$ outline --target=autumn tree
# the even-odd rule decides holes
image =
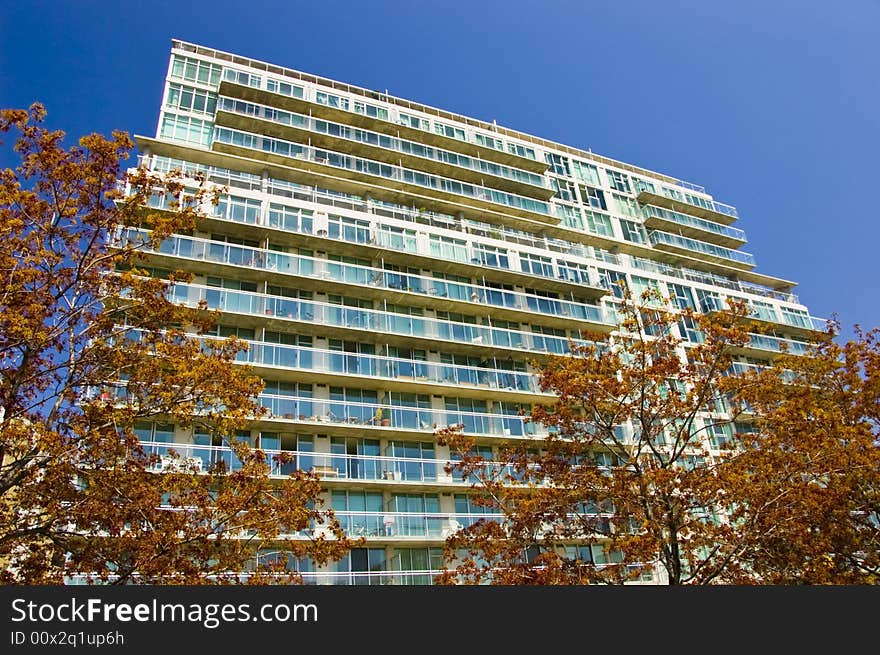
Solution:
[[[821,336],[807,356],[786,355],[777,359],[771,367],[745,374],[737,383],[734,396],[751,418],[752,429],[738,434],[737,455],[721,472],[721,482],[731,503],[730,523],[739,541],[748,545],[738,556],[758,580],[770,584],[877,584],[880,580],[880,345],[878,328],[866,332],[856,328],[855,337],[841,344],[829,333]]]
[[[232,361],[247,344],[234,338],[219,340],[205,336],[217,317],[203,307],[181,306],[169,301],[169,285],[189,278],[178,270],[165,278],[151,277],[140,255],[173,233],[193,228],[197,203],[213,194],[202,179],[198,189],[186,191],[178,175],[157,176],[139,169],[127,174],[120,168],[134,146],[125,133],[115,131],[109,139],[93,133],[65,149],[63,132],[43,128],[44,109],[38,104],[27,110],[2,110],[0,132],[15,134],[14,149],[21,165],[0,171],[0,561],[4,582],[59,583],[66,574],[83,573],[111,582],[194,583],[236,580],[260,551],[273,550],[294,558],[308,557],[319,564],[342,557],[350,545],[331,512],[322,508],[318,479],[299,470],[284,479],[270,478],[270,467],[279,464],[234,435],[264,413],[255,400],[263,384],[250,370]],[[222,439],[231,449],[204,471],[174,449],[161,450],[139,441],[134,427],[142,420],[158,420]],[[248,580],[259,581],[286,568],[281,558],[254,570]],[[150,195],[165,195],[172,212],[145,211]],[[125,225],[150,229],[139,242],[118,239]],[[328,536],[314,537],[316,525]]]
[[[730,453],[714,435],[731,432],[739,407],[729,402],[732,385],[721,388],[731,368],[734,351],[748,343],[751,326],[745,302],[730,302],[727,310],[699,315],[689,309],[678,310],[652,290],[635,299],[628,292],[619,308],[620,322],[612,336],[589,334],[565,356],[552,356],[540,366],[540,387],[557,395],[556,402],[532,409],[530,420],[544,425],[550,433],[538,443],[505,444],[500,461],[488,463],[473,450],[473,441],[454,428],[439,435],[458,453],[461,473],[473,480],[474,502],[501,516],[482,519],[454,534],[446,543],[447,568],[439,581],[508,584],[567,584],[622,583],[640,578],[658,563],[668,584],[735,582],[749,578],[739,559],[744,547],[722,514],[727,504],[717,471]],[[678,336],[678,326],[689,328],[690,341]]]

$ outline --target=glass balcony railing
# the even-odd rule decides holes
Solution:
[[[547,216],[552,216],[549,203],[483,186],[460,181],[403,167],[317,148],[279,139],[223,127],[215,127],[213,141],[252,150],[276,154],[290,158],[303,160],[411,185],[498,204]]]
[[[338,453],[323,453],[270,449],[260,449],[265,455],[271,476],[278,477],[288,476],[298,470],[314,473],[325,479],[383,481],[395,481],[411,483],[432,483],[458,485],[466,488],[473,480],[465,480],[459,472],[453,468],[454,462],[450,460],[369,455],[353,455]],[[241,469],[241,462],[230,447],[167,442],[147,442],[141,444],[145,454],[157,457],[153,470],[160,471],[187,470],[206,473],[221,461],[228,472]],[[485,468],[493,474],[510,475],[514,480],[519,477],[512,466],[491,462],[484,462]],[[446,472],[447,467],[452,468],[451,473]]]
[[[756,334],[752,333],[750,336],[749,346],[756,349],[767,350],[775,352],[784,352],[795,355],[805,355],[809,353],[811,348],[809,343],[767,335]]]
[[[678,190],[669,188],[661,185],[660,188],[661,193],[668,198],[689,204],[693,206],[717,212],[733,218],[738,218],[738,211],[734,206],[723,203],[700,196],[695,196],[689,193],[685,193]]]
[[[513,390],[544,394],[539,388],[537,376],[530,372],[398,358],[371,354],[365,354],[248,340],[248,350],[239,352],[234,361],[247,364],[316,372],[345,374],[378,379],[412,381],[447,385],[453,387],[467,386],[489,389]],[[137,341],[143,331],[137,330],[128,330],[125,338]],[[218,339],[214,337],[198,337],[203,341]]]
[[[456,129],[437,121],[431,130],[431,120],[426,117],[411,116],[392,105],[374,105],[364,101],[359,95],[351,97],[339,95],[267,76],[244,73],[227,67],[224,71],[224,79],[234,83],[257,88],[263,88],[271,92],[295,98],[304,99],[333,108],[372,117],[396,125],[404,125],[427,132],[445,135],[457,140],[482,146],[537,161],[535,150],[531,147],[510,141],[500,139],[496,132],[491,137],[472,130],[461,123]]]
[[[743,362],[732,362],[725,375],[737,376],[752,373],[757,373],[768,368],[766,365],[755,364]],[[797,373],[787,369],[781,372],[782,380],[787,383],[791,383],[797,381]]]
[[[357,537],[411,538],[445,539],[464,527],[468,527],[481,519],[503,521],[505,517],[501,514],[473,514],[398,512],[361,512],[334,510],[336,515],[347,534]]]
[[[259,403],[268,410],[270,420],[283,420],[334,425],[384,427],[401,430],[422,431],[432,435],[435,430],[461,425],[461,430],[465,435],[532,438],[546,436],[550,432],[542,424],[531,422],[527,416],[516,413],[497,413],[401,406],[377,402],[358,402],[315,398],[307,396],[289,396],[263,393],[259,397]]]
[[[270,316],[286,320],[347,328],[374,334],[383,333],[459,343],[554,354],[567,354],[571,352],[569,338],[447,320],[354,307],[191,284],[176,283],[167,290],[168,300],[195,308],[204,300],[210,309],[262,317]],[[579,340],[572,340],[577,344],[586,343]]]
[[[661,231],[654,230],[648,234],[651,245],[661,244],[683,249],[751,266],[756,266],[755,258],[751,254],[680,236]]]
[[[496,231],[495,239],[521,245],[550,250],[595,263],[620,265],[620,256],[601,249],[559,239],[542,239],[505,226],[483,224],[470,220],[461,220],[452,216],[416,210],[410,207],[367,201],[359,197],[270,179],[268,189],[270,195],[313,203],[362,211],[415,224],[427,223],[455,231],[485,236],[490,231]],[[642,270],[657,272],[682,280],[704,282],[748,294],[763,296],[793,303],[799,303],[796,294],[779,292],[773,289],[724,277],[710,273],[630,256],[633,266]],[[154,170],[166,172],[176,169],[192,173],[200,172],[219,184],[239,188],[260,188],[261,178],[214,167],[205,166],[162,156],[141,156],[138,165],[147,165]],[[287,230],[312,234],[312,229],[306,230],[299,226],[269,226]],[[347,234],[328,235],[328,238],[347,240]],[[214,216],[229,221],[242,222],[233,216]],[[589,285],[596,286],[599,280],[593,279]],[[261,219],[260,224],[268,225],[268,221]]]
[[[652,217],[716,234],[745,242],[746,238],[745,232],[739,229],[663,208],[647,205],[642,208],[643,217],[647,219]]]
[[[302,255],[290,254],[180,235],[175,235],[162,242],[155,252],[172,256],[240,266],[273,272],[363,286],[402,291],[465,302],[531,312],[546,316],[563,316],[595,323],[611,324],[600,306],[457,282],[432,277],[402,273],[378,268],[344,263]],[[120,238],[132,244],[143,243],[144,232],[131,228],[124,231]]]
[[[489,161],[368,130],[361,128],[357,128],[253,103],[220,96],[217,109],[241,115],[347,140],[373,146],[406,155],[410,155],[441,163],[447,164],[549,190],[549,182],[543,176]]]
[[[236,360],[253,365],[274,366],[290,369],[355,375],[388,380],[404,380],[455,386],[479,387],[489,389],[515,390],[540,393],[536,375],[524,372],[457,365],[319,349],[262,342],[250,341],[248,351],[240,353]]]

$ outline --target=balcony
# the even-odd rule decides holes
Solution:
[[[514,244],[546,249],[595,264],[620,264],[620,256],[609,253],[596,254],[582,244],[563,239],[543,238],[512,228],[431,212],[416,210],[412,207],[367,200],[322,189],[270,179],[268,193],[284,202],[294,199],[308,204],[302,206],[322,205],[359,211],[407,222],[414,226],[422,224],[433,225],[460,232],[483,236],[493,229],[497,231],[496,239]],[[639,257],[637,252],[631,259],[636,267],[688,281],[704,281],[711,277],[713,284],[740,290],[744,292],[794,302],[798,299],[789,291],[795,286],[794,282],[749,271],[711,264],[689,257],[675,256],[675,263],[659,262]],[[255,178],[259,189],[259,176],[243,173],[234,173],[228,170],[156,155],[148,158],[142,156],[140,162],[162,172],[175,168],[203,172],[211,180],[234,187],[253,184]],[[300,226],[271,226],[262,219],[259,224],[273,229],[273,239],[296,245],[319,246],[323,243]],[[398,253],[383,251],[386,260],[404,263],[431,255],[425,253]],[[559,277],[559,281],[546,279],[542,281],[543,289],[566,292],[574,290],[575,285]],[[606,293],[595,281],[577,291],[590,297],[600,297]],[[480,274],[470,264],[449,261],[448,265],[469,274]],[[242,224],[239,235],[247,237],[253,234],[254,226]],[[371,254],[369,243],[359,242],[351,245]],[[438,260],[423,259],[423,268],[438,267]],[[328,235],[347,247],[346,235]],[[642,248],[642,254],[655,258],[659,251]],[[236,221],[235,217],[219,217],[229,221]],[[519,276],[518,272],[505,272],[510,276]],[[710,267],[714,272],[697,269]],[[247,176],[241,181],[235,176]],[[512,281],[528,286],[527,282]]]
[[[289,396],[263,393],[259,397],[260,404],[270,413],[258,420],[268,428],[275,429],[285,425],[298,430],[341,436],[351,435],[384,437],[390,433],[424,439],[433,437],[435,431],[454,426],[461,426],[462,433],[478,438],[527,439],[544,439],[550,433],[545,426],[529,421],[525,415],[466,411],[425,407],[406,407],[377,402],[354,402],[314,398],[305,396]]]
[[[671,192],[661,188],[665,193],[660,194],[648,189],[640,190],[637,197],[638,202],[644,205],[653,205],[727,225],[733,223],[738,217],[738,213],[735,207],[716,201],[679,192]]]
[[[512,402],[542,402],[553,396],[540,390],[536,375],[526,372],[484,367],[458,365],[329,350],[248,340],[249,350],[238,353],[235,361],[252,365],[258,374],[278,380],[343,386],[366,378],[385,381],[384,390],[439,394],[452,393],[458,396],[485,398],[490,391],[493,396]]]
[[[481,184],[473,184],[423,172],[419,170],[304,145],[289,141],[224,127],[216,127],[211,151],[262,161],[317,174],[351,181],[356,189],[372,193],[378,197],[389,196],[394,200],[397,191],[420,199],[425,192],[435,205],[453,207],[452,214],[461,210],[461,201],[467,202],[472,210],[476,208],[519,217],[544,224],[556,225],[560,220],[551,214],[547,202],[487,187]]]
[[[297,323],[296,330],[328,337],[357,338],[379,334],[391,345],[409,346],[418,344],[429,349],[437,350],[442,342],[444,352],[482,353],[484,357],[495,356],[506,357],[526,351],[538,354],[570,354],[569,338],[495,327],[491,323],[479,325],[376,310],[355,308],[335,304],[183,283],[176,283],[168,289],[167,296],[170,301],[195,308],[204,300],[208,308],[227,313],[226,321],[238,314],[242,325],[289,331],[291,323]],[[576,344],[586,342],[573,340]]]
[[[295,278],[333,282],[338,289],[382,301],[427,307],[435,310],[472,312],[487,306],[497,308],[496,317],[530,323],[540,317],[543,323],[604,330],[612,328],[613,322],[600,306],[471,284],[450,281],[433,277],[395,272],[384,269],[344,263],[302,255],[296,255],[175,234],[162,242],[158,248],[144,251],[156,254],[156,259],[183,258],[200,264],[186,267],[207,274],[223,275],[227,266],[245,268],[248,272],[237,277],[253,278],[253,270],[266,273],[263,277],[285,285]],[[129,228],[118,239],[133,244],[142,243],[147,232]],[[386,240],[380,232],[380,243]]]
[[[747,271],[757,266],[752,254],[730,249],[705,242],[665,232],[655,230],[648,233],[649,241],[654,248],[661,250],[684,254],[684,255],[719,263],[728,267],[742,268]]]
[[[783,332],[807,338],[813,338],[827,329],[827,320],[811,316],[805,312],[796,312],[783,310],[779,311],[775,308],[763,308],[759,311],[754,311],[748,319],[758,323],[766,329],[771,330],[780,326],[785,326]]]
[[[471,140],[456,139],[433,131],[418,129],[393,118],[392,112],[399,113],[399,109],[389,106],[389,116],[385,118],[351,110],[353,103],[347,98],[333,99],[333,94],[327,94],[327,99],[322,102],[317,102],[317,93],[327,90],[302,88],[302,95],[277,93],[266,89],[270,79],[263,80],[260,88],[237,83],[232,76],[225,76],[218,89],[219,95],[270,106],[279,109],[297,112],[404,138],[491,161],[540,174],[544,173],[548,167],[545,162],[483,145]]]
[[[650,229],[656,228],[729,248],[737,248],[746,242],[746,235],[742,230],[678,212],[653,206],[643,207],[644,225]]]
[[[470,487],[472,480],[465,479],[452,468],[455,462],[450,460],[372,455],[352,455],[337,453],[318,453],[311,451],[283,450],[261,448],[272,477],[284,478],[299,470],[316,474],[329,486],[339,481],[348,484],[355,481],[400,491],[399,487],[405,487],[407,492],[416,490],[433,491],[455,487],[464,490]],[[227,472],[241,469],[241,462],[229,446],[206,446],[187,443],[167,442],[148,442],[141,445],[146,455],[155,457],[157,462],[151,471],[187,470],[198,473],[207,473],[220,463]],[[494,475],[509,475],[513,481],[522,478],[512,466],[494,462],[484,462],[486,469]],[[448,467],[452,473],[445,472]]]
[[[224,97],[219,97],[215,125],[244,130],[293,141],[404,166],[477,184],[485,183],[495,188],[548,201],[554,193],[546,178],[537,174],[490,161],[375,132],[317,119],[311,116],[289,112]]]

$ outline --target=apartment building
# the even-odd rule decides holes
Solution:
[[[566,352],[583,330],[608,334],[615,328],[621,279],[636,293],[653,286],[679,306],[706,312],[722,308],[727,297],[745,299],[771,331],[753,338],[737,366],[764,364],[784,347],[800,353],[810,332],[823,327],[792,294],[793,282],[757,272],[734,207],[717,201],[699,185],[476,119],[317,76],[180,41],[173,41],[155,137],[136,136],[143,164],[153,170],[199,172],[226,189],[218,205],[207,206],[195,232],[170,238],[150,258],[156,273],[185,267],[196,277],[173,288],[174,299],[193,305],[203,301],[223,314],[215,336],[238,335],[251,343],[243,357],[267,383],[259,401],[270,411],[252,430],[236,435],[269,452],[291,451],[296,459],[272,472],[284,476],[294,465],[321,475],[329,502],[350,534],[366,537],[366,545],[328,569],[318,570],[308,562],[290,562],[308,582],[332,584],[427,584],[442,563],[442,541],[452,531],[481,517],[485,509],[471,502],[467,480],[444,470],[452,455],[434,439],[435,429],[461,423],[488,459],[504,441],[545,437],[544,426],[523,420],[531,405],[553,399],[539,389],[530,361]],[[171,447],[205,467],[220,457],[235,465],[231,451],[215,438],[155,422],[138,425],[138,435],[159,454]],[[591,555],[598,564],[609,555],[596,545]],[[681,325],[683,339],[698,338]],[[153,206],[163,208],[167,200],[156,196]]]

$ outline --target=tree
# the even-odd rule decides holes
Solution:
[[[141,257],[142,249],[155,247],[170,234],[193,228],[197,203],[212,196],[203,179],[196,190],[185,188],[179,175],[157,176],[139,169],[127,175],[119,168],[134,146],[125,132],[114,132],[109,140],[94,133],[65,150],[62,132],[43,129],[44,109],[37,103],[28,110],[2,110],[0,132],[17,134],[14,146],[21,166],[0,172],[0,560],[5,582],[58,583],[66,574],[80,572],[111,582],[187,583],[230,581],[249,568],[252,582],[286,569],[280,558],[254,568],[255,556],[268,549],[322,563],[343,557],[350,544],[330,511],[322,509],[317,478],[300,470],[285,479],[270,479],[270,467],[279,464],[234,435],[264,414],[255,400],[263,385],[259,378],[233,359],[247,344],[241,340],[207,338],[217,316],[201,306],[193,309],[168,300],[173,283],[190,279],[183,271],[152,278]],[[231,449],[201,473],[194,459],[181,456],[193,448],[161,449],[139,441],[135,427],[143,420],[168,422],[224,441]],[[172,212],[152,212],[145,209],[151,196],[164,195]],[[119,239],[127,225],[150,229],[140,241]],[[326,526],[328,538],[290,539],[292,535],[312,534],[315,525]]]
[[[752,415],[754,430],[738,435],[738,455],[721,471],[721,484],[730,491],[731,523],[739,539],[748,546],[739,557],[760,581],[771,584],[876,584],[880,577],[880,348],[878,328],[865,332],[856,327],[855,338],[841,345],[828,333],[819,338],[807,357],[784,356],[775,361],[773,367],[747,374],[736,387],[736,398]]]
[[[459,456],[462,474],[474,480],[475,501],[501,516],[479,521],[453,535],[446,544],[447,568],[439,580],[512,584],[560,584],[621,583],[639,578],[659,563],[669,585],[748,581],[750,575],[738,557],[746,546],[723,516],[727,503],[718,471],[733,454],[724,435],[731,436],[740,409],[729,400],[736,387],[729,375],[735,349],[745,346],[753,329],[745,302],[730,302],[727,310],[699,315],[689,309],[675,310],[656,291],[650,290],[637,299],[625,292],[617,331],[608,339],[600,334],[586,334],[587,343],[571,345],[571,356],[553,356],[540,367],[540,387],[559,397],[555,404],[533,408],[530,419],[549,428],[549,436],[540,443],[504,446],[500,462],[490,464],[472,452],[473,441],[454,429],[441,434]],[[690,328],[691,342],[676,336],[677,326]]]

